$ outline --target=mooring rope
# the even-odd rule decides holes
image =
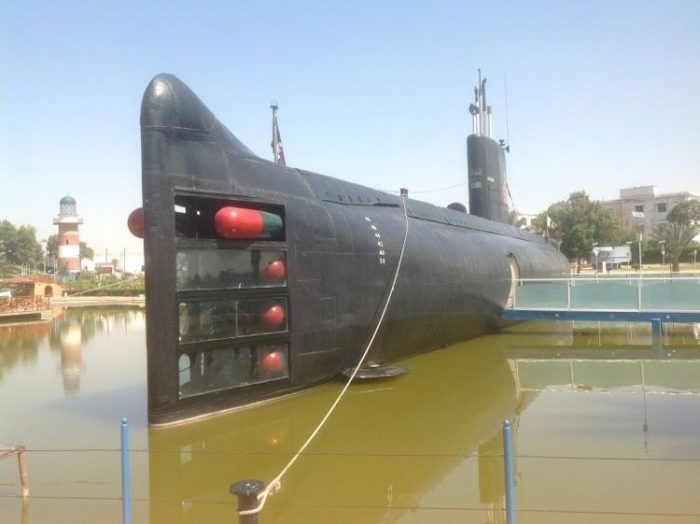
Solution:
[[[139,279],[141,275],[136,275],[126,279],[122,279],[110,284],[106,284],[106,285],[95,288],[85,290],[73,293],[68,296],[73,297],[94,291],[97,291],[112,287]]]
[[[402,245],[393,278],[385,303],[372,335],[361,357],[343,388],[320,422],[295,454],[281,471],[258,496],[259,505],[251,509],[238,511],[239,515],[250,515],[259,513],[264,507],[268,496],[281,488],[281,481],[284,476],[318,434],[338,405],[348,389],[365,360],[383,323],[384,318],[393,295],[403,259],[408,236],[409,225],[406,204],[406,195],[402,192],[401,197],[405,226],[405,231]]]

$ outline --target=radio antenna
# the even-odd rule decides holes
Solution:
[[[509,126],[509,118],[508,95],[507,73],[504,73],[504,82],[505,104],[506,130],[506,146],[505,148],[506,152],[510,152]]]

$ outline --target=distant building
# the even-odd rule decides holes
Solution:
[[[644,233],[651,233],[661,225],[667,223],[667,215],[676,204],[687,200],[700,199],[700,195],[688,192],[658,194],[655,186],[641,186],[632,188],[620,189],[620,199],[600,202],[604,207],[611,210],[617,214],[621,220],[623,229],[631,229],[642,228]]]
[[[83,218],[77,215],[75,199],[67,195],[60,200],[60,204],[59,215],[53,219],[53,224],[58,225],[58,263],[60,268],[64,268],[69,273],[78,273],[81,271],[79,238],[79,225],[83,223]]]
[[[120,252],[114,253],[95,254],[94,259],[82,259],[81,264],[84,271],[94,272],[97,271],[102,274],[113,273],[128,273],[139,274],[144,272],[144,265],[145,263],[143,254],[139,253],[127,253],[125,250]]]

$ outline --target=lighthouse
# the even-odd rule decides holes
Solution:
[[[76,273],[81,271],[80,260],[79,233],[79,225],[83,223],[83,218],[77,215],[76,206],[76,200],[72,197],[68,195],[60,199],[60,206],[59,215],[53,219],[53,223],[58,225],[58,265],[70,273]]]

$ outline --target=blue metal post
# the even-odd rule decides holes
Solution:
[[[122,524],[130,524],[131,520],[131,509],[130,504],[131,500],[130,489],[130,475],[128,455],[128,422],[126,418],[123,418],[121,422],[121,461],[122,483]]]
[[[652,345],[655,350],[662,350],[662,334],[663,336],[662,320],[659,318],[654,318],[651,320],[652,328]]]
[[[515,524],[515,501],[514,478],[513,457],[512,440],[511,423],[507,418],[503,424],[504,467],[506,507],[506,512],[507,524]]]

